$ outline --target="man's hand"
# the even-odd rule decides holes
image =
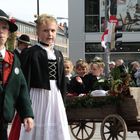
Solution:
[[[25,118],[24,121],[24,125],[26,133],[27,132],[31,131],[31,130],[34,126],[34,120],[33,119],[29,117],[30,118]]]

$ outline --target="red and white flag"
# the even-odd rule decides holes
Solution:
[[[106,29],[103,34],[101,38],[101,43],[102,47],[107,48],[107,44],[106,44],[108,41],[107,42],[108,38],[108,29]]]
[[[102,47],[107,48],[107,43],[110,42],[111,42],[111,37],[112,31],[113,23],[109,22],[107,23],[107,27],[103,34],[101,38],[101,43]]]

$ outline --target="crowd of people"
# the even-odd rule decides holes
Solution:
[[[55,48],[55,44],[57,29],[57,23],[56,19],[52,16],[46,14],[42,14],[37,17],[36,24],[36,31],[38,38],[38,43],[33,46],[31,44],[30,38],[28,35],[24,34],[17,38],[17,46],[13,52],[7,50],[6,42],[11,33],[15,32],[19,29],[16,24],[10,21],[8,15],[4,11],[0,10],[0,140],[70,140],[70,137],[64,99],[67,96],[83,96],[89,94],[91,91],[100,90],[108,91],[110,88],[109,78],[117,76],[114,69],[117,69],[122,75],[125,73],[129,73],[131,77],[134,82],[135,86],[140,86],[140,63],[137,61],[131,62],[128,67],[122,59],[118,59],[114,61],[110,61],[109,66],[110,70],[108,78],[104,75],[105,63],[102,58],[98,57],[93,58],[93,60],[87,63],[86,60],[81,59],[77,60],[74,65],[70,59],[71,58],[64,58],[61,52]],[[7,132],[8,124],[12,122],[12,126],[10,131],[9,138]]]
[[[74,66],[70,60],[65,60],[66,62],[69,61],[66,66],[72,68],[70,69],[69,70],[69,74],[67,69],[67,75],[72,75],[71,76],[69,80],[67,80],[67,96],[77,96],[82,94],[82,95],[91,93],[91,91],[98,90],[103,90],[107,91],[110,90],[111,86],[111,82],[109,81],[113,78],[115,80],[117,80],[119,77],[120,79],[122,78],[129,74],[131,78],[130,83],[132,84],[129,86],[134,86],[139,87],[140,85],[140,64],[138,61],[134,61],[127,65],[125,63],[123,59],[117,59],[114,61],[110,61],[109,66],[110,71],[109,72],[106,77],[105,72],[105,63],[102,58],[98,57],[96,57],[89,63],[88,64],[85,60],[79,59]],[[64,67],[66,67],[65,64]]]
[[[100,58],[94,58],[92,62],[88,63],[85,60],[79,59],[74,66],[70,66],[69,64],[69,67],[74,68],[72,72],[70,69],[69,74],[71,74],[71,78],[67,83],[67,96],[75,96],[87,94],[92,91],[95,90],[107,90],[109,89],[109,85],[108,81],[104,75],[104,69],[105,65],[102,59]],[[69,60],[64,60],[67,61],[71,61]],[[69,63],[70,64],[73,62]],[[65,68],[65,65],[64,66]]]

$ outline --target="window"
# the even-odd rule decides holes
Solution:
[[[115,60],[119,58],[121,58],[125,60],[127,62],[133,61],[136,60],[140,61],[139,55],[140,51],[140,42],[126,42],[124,43],[123,41],[122,46],[122,47],[114,49],[115,50],[111,50],[110,55],[110,60]],[[103,47],[101,47],[100,43],[86,43],[85,46],[85,58],[89,63],[95,56],[102,57],[105,61],[106,54]]]
[[[126,43],[122,43],[121,47],[116,48],[111,51],[114,52],[140,52],[140,44],[139,46],[140,43],[139,42],[135,43],[131,42],[124,42]]]
[[[99,2],[101,1],[97,0],[85,0],[85,32],[98,32],[99,30],[99,16],[100,18],[99,13],[99,8],[100,10],[99,6]]]
[[[88,15],[99,15],[99,0],[85,0],[85,14]]]
[[[104,52],[104,48],[102,47],[100,43],[86,43],[85,46],[85,52],[87,53],[90,52],[88,53],[93,52]]]

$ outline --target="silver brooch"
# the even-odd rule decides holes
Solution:
[[[16,67],[14,71],[16,75],[17,74],[18,76],[19,72],[19,68]]]

